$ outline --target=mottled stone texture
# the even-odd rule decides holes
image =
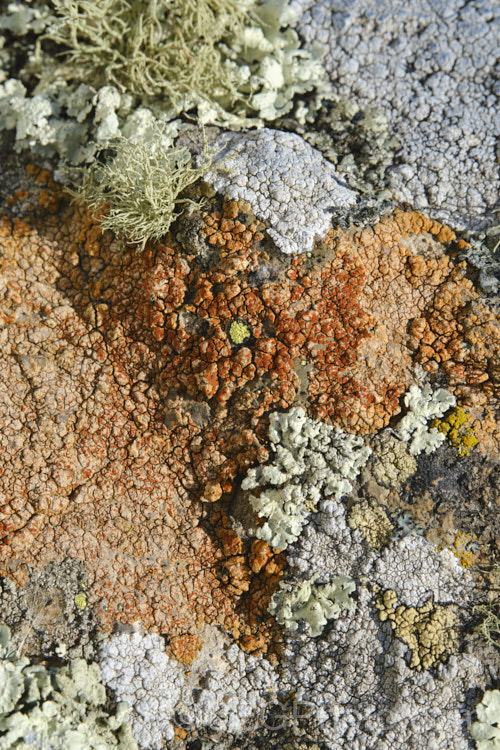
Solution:
[[[398,198],[457,228],[479,227],[492,220],[491,209],[497,204],[499,187],[498,171],[499,89],[495,71],[498,66],[499,5],[493,0],[410,0],[404,3],[386,0],[295,0],[292,4],[300,16],[297,28],[307,41],[317,41],[327,49],[324,61],[336,93],[356,100],[361,106],[376,105],[387,114],[402,147],[392,171],[392,186]]]
[[[247,467],[267,459],[267,414],[302,403],[315,418],[330,419],[352,433],[376,432],[400,411],[399,398],[413,380],[414,364],[419,361],[434,376],[446,378],[460,401],[467,402],[477,436],[497,446],[497,425],[491,415],[498,402],[498,324],[492,311],[478,297],[465,266],[452,260],[455,237],[450,230],[414,212],[398,212],[371,226],[331,231],[310,256],[285,258],[265,236],[265,229],[242,203],[217,203],[184,221],[176,238],[141,253],[119,247],[79,210],[61,203],[58,212],[31,221],[5,217],[2,224],[1,350],[2,430],[1,572],[19,582],[27,581],[27,564],[40,566],[69,557],[82,561],[89,581],[88,600],[104,627],[137,620],[172,637],[172,652],[189,662],[200,646],[196,636],[205,621],[224,624],[249,649],[264,648],[271,637],[266,607],[282,573],[283,558],[252,547],[230,528],[227,505]],[[35,173],[46,185],[38,200],[56,211],[60,196],[44,173]],[[230,334],[239,321],[237,342]]]

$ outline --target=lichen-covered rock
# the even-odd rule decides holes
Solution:
[[[61,562],[53,562],[41,569],[33,568],[28,573],[28,579],[24,586],[18,586],[8,578],[0,578],[0,609],[2,621],[12,630],[12,642],[16,649],[29,656],[42,654],[46,657],[51,656],[55,650],[66,658],[84,657],[89,660],[95,656],[94,638],[96,627],[96,619],[94,611],[88,602],[88,584],[84,566],[81,561],[68,557]]]
[[[127,721],[129,710],[124,703],[119,703],[113,713],[105,710],[106,692],[101,680],[101,673],[98,664],[88,664],[82,659],[73,660],[66,666],[49,669],[40,664],[31,665],[27,657],[21,657],[9,646],[9,629],[3,625],[0,629],[0,747],[4,750],[12,750],[31,746],[48,747],[54,750],[110,750],[115,747],[121,750],[137,750],[137,745],[132,736]]]
[[[292,717],[298,715],[307,720],[307,737],[316,741],[318,745],[346,749],[356,747],[372,750],[418,750],[425,736],[426,747],[436,750],[468,750],[469,739],[464,720],[464,704],[470,709],[474,705],[470,698],[471,685],[484,684],[486,676],[483,666],[475,656],[468,654],[450,657],[446,665],[440,664],[433,670],[416,671],[407,665],[408,646],[374,619],[370,594],[361,586],[355,612],[342,615],[326,627],[322,636],[313,638],[291,634],[286,640],[282,676],[279,687],[283,696],[293,689],[295,710],[283,700],[281,706],[282,724],[281,741],[290,740]]]
[[[209,627],[204,634],[205,646],[187,669],[166,654],[163,640],[156,634],[127,633],[115,634],[102,646],[101,667],[104,681],[114,690],[117,697],[132,707],[130,719],[133,733],[141,748],[152,750],[163,748],[165,742],[174,738],[176,729],[182,732],[191,731],[210,737],[228,737],[241,733],[244,727],[251,728],[267,703],[267,694],[276,687],[276,674],[274,668],[262,658],[255,658],[244,653],[224,635]]]
[[[269,223],[268,233],[283,253],[292,254],[311,252],[315,240],[321,238],[327,231],[331,224],[332,213],[343,213],[356,203],[356,194],[346,186],[332,164],[298,135],[265,129],[246,134],[222,134],[215,142],[217,152],[212,161],[212,170],[205,177],[217,190],[232,200],[241,200],[249,204],[258,218]]]
[[[296,477],[314,477],[321,491],[298,539],[281,555],[248,532],[244,515],[231,514],[243,496],[239,484],[250,468],[274,471],[269,438],[269,414],[280,413],[281,438],[297,464],[294,444],[312,436],[289,416],[298,406],[327,442],[342,429],[342,438],[377,445],[372,433],[397,428],[401,397],[412,384],[443,386],[468,410],[485,455],[471,454],[462,477],[445,460],[458,461],[451,447],[417,455],[417,473],[404,440],[390,472],[382,470],[387,493],[407,501],[417,523],[432,521],[432,503],[447,493],[448,504],[464,497],[452,484],[488,480],[467,493],[468,512],[478,502],[478,521],[491,517],[489,544],[494,550],[494,449],[497,438],[499,328],[493,303],[480,296],[469,267],[452,257],[457,240],[451,231],[413,212],[396,212],[374,223],[333,230],[307,254],[292,258],[278,251],[247,206],[210,199],[205,210],[183,218],[172,237],[140,254],[121,248],[78,208],[68,207],[46,173],[33,169],[30,177],[38,190],[13,191],[2,226],[1,347],[2,442],[1,573],[28,587],[32,570],[59,565],[70,554],[87,573],[88,590],[78,591],[73,612],[85,603],[105,630],[120,624],[125,650],[109,657],[110,677],[116,691],[145,690],[137,703],[148,717],[139,731],[149,730],[158,716],[160,742],[173,732],[178,740],[230,745],[241,731],[245,747],[268,731],[263,724],[285,706],[283,737],[289,744],[296,725],[312,744],[372,750],[419,747],[423,735],[436,750],[466,748],[464,717],[488,679],[482,651],[471,657],[462,631],[456,658],[446,642],[434,667],[417,672],[409,666],[421,634],[407,631],[405,642],[377,615],[375,586],[396,591],[397,605],[415,612],[432,600],[437,612],[455,605],[467,633],[470,607],[482,594],[454,555],[419,537],[384,538],[381,551],[367,545],[362,523],[349,526],[349,510],[358,502],[360,513],[377,493],[369,459],[360,473],[351,471],[349,501],[331,491],[317,451],[311,451]],[[279,584],[300,584],[316,576],[319,582],[346,575],[356,582],[355,607],[327,620],[317,637],[279,626],[266,610]],[[212,648],[206,623],[217,624],[248,650],[273,652],[280,640],[284,643],[279,671],[234,649],[235,669],[210,663]],[[166,637],[133,656],[128,625],[138,621]],[[156,658],[175,683],[169,694],[154,663]],[[423,611],[422,634],[426,637],[438,620]],[[293,723],[295,706],[307,712],[307,729]],[[349,455],[336,458],[349,469]]]
[[[88,603],[100,623],[110,629],[115,621],[136,622],[176,636],[196,637],[205,622],[218,622],[246,638],[271,619],[265,612],[282,563],[254,575],[249,563],[250,549],[229,540],[229,521],[217,507],[236,491],[238,478],[268,458],[268,413],[303,405],[312,419],[332,419],[347,433],[377,431],[400,411],[399,397],[412,384],[414,361],[420,351],[451,381],[449,391],[474,403],[478,438],[489,428],[494,446],[497,421],[481,422],[482,408],[494,409],[498,382],[495,366],[500,336],[492,306],[480,299],[463,266],[455,264],[445,251],[454,236],[449,230],[411,212],[398,213],[364,229],[336,230],[317,246],[313,259],[303,254],[292,259],[265,244],[262,225],[241,204],[216,205],[182,223],[178,237],[138,255],[132,247],[121,251],[79,208],[67,207],[47,174],[34,168],[29,176],[39,192],[15,191],[2,227],[4,285],[1,290],[1,376],[4,464],[0,484],[4,496],[0,518],[4,535],[0,558],[2,574],[26,584],[29,564],[40,568],[71,555],[85,565],[88,576]],[[419,340],[415,318],[431,317],[437,338]],[[462,310],[461,329],[448,337],[450,323],[446,299]],[[260,624],[249,624],[257,598]],[[236,616],[234,609],[247,593],[250,599]],[[30,219],[29,201],[40,199]],[[25,221],[14,218],[21,204]],[[234,330],[247,332],[233,340]]]
[[[292,7],[300,14],[297,28],[308,42],[317,41],[326,47],[325,65],[337,94],[356,98],[362,106],[375,105],[384,109],[402,146],[402,157],[392,169],[392,185],[397,197],[458,228],[482,226],[496,203],[499,186],[495,152],[499,92],[493,74],[498,55],[497,30],[499,20],[497,4],[491,0],[465,5],[457,0],[394,3],[390,0],[368,6],[363,0],[333,2],[329,0],[294,0]]]
[[[331,747],[348,748],[354,746],[376,750],[419,748],[424,731],[429,746],[437,750],[447,750],[451,746],[466,750],[469,741],[464,731],[464,704],[471,708],[470,684],[485,684],[488,668],[477,658],[464,653],[454,657],[458,641],[457,618],[474,594],[471,579],[451,551],[439,551],[421,537],[411,536],[389,540],[381,553],[368,547],[359,529],[350,529],[347,523],[348,512],[343,501],[319,501],[319,511],[312,516],[299,538],[287,551],[287,559],[293,575],[304,581],[316,576],[336,575],[351,576],[356,579],[356,609],[340,612],[337,618],[324,624],[322,633],[314,638],[300,632],[285,631],[284,657],[279,687],[283,697],[293,688],[295,711],[308,718],[308,736]],[[382,604],[376,597],[380,586],[386,590],[395,586]],[[391,624],[379,622],[375,612],[377,602]],[[292,717],[291,707],[284,701],[280,707],[283,715]],[[287,733],[287,720],[282,728]]]

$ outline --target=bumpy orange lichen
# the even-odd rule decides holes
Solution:
[[[80,268],[76,248],[83,225],[70,223],[61,228],[55,219],[49,240],[21,222],[2,223],[3,269],[7,283],[2,289],[1,335],[2,343],[1,392],[2,412],[1,538],[0,562],[3,573],[22,583],[26,579],[28,563],[40,565],[69,556],[85,560],[89,578],[88,602],[95,607],[103,625],[111,627],[115,621],[132,622],[140,619],[146,627],[155,627],[172,635],[195,633],[205,621],[220,622],[232,631],[237,625],[234,599],[224,588],[216,573],[225,556],[219,542],[203,526],[201,504],[188,492],[193,483],[186,443],[193,436],[188,425],[177,425],[164,433],[153,428],[159,400],[148,379],[153,362],[145,346],[114,330],[107,341],[100,328],[102,300],[89,311],[86,301],[78,311],[77,293],[81,278],[98,265],[91,257],[96,248],[90,231],[86,233],[88,264]],[[74,232],[74,246],[63,232]]]
[[[196,635],[181,635],[177,636],[173,636],[169,642],[169,649],[174,657],[183,664],[191,664],[198,654],[203,646],[203,642],[200,636]]]
[[[453,233],[413,212],[399,212],[368,228],[332,231],[311,257],[281,257],[265,238],[264,229],[242,204],[230,203],[185,221],[176,238],[138,254],[132,248],[121,251],[79,210],[65,207],[36,226],[5,219],[1,229],[4,283],[0,290],[1,400],[3,410],[0,525],[0,571],[22,583],[29,567],[72,556],[84,561],[89,577],[88,599],[105,627],[137,620],[170,636],[174,651],[188,662],[200,645],[196,638],[205,622],[219,623],[239,637],[247,650],[264,649],[270,636],[267,606],[282,573],[284,559],[259,542],[243,542],[232,529],[227,511],[236,482],[250,465],[267,460],[268,413],[301,402],[312,416],[331,419],[353,432],[376,431],[399,411],[399,397],[411,382],[415,358],[425,363],[423,347],[442,343],[437,368],[450,378],[450,361],[463,369],[453,377],[461,397],[481,395],[495,409],[498,325],[465,277],[465,269],[443,252]],[[451,311],[457,311],[460,327],[449,337]],[[467,351],[463,359],[458,343],[463,332]]]
[[[382,426],[397,407],[399,396],[405,386],[377,381],[370,386],[360,385],[356,371],[359,365],[357,353],[361,341],[369,336],[369,326],[374,324],[372,317],[360,306],[358,298],[366,280],[366,271],[352,256],[347,238],[333,236],[325,251],[332,257],[316,267],[305,258],[295,258],[276,281],[276,263],[259,243],[263,236],[256,221],[246,217],[240,205],[228,203],[223,210],[205,216],[199,233],[215,248],[209,261],[202,264],[189,248],[161,247],[147,269],[141,310],[150,309],[146,322],[154,339],[161,344],[163,363],[162,376],[170,387],[192,399],[212,402],[216,411],[237,394],[240,399],[249,383],[260,398],[252,398],[254,420],[271,408],[289,408],[301,390],[301,379],[309,379],[305,387],[312,410],[317,416],[330,416],[365,428]],[[241,213],[241,220],[229,217]]]

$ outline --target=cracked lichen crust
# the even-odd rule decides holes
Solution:
[[[417,460],[410,452],[407,443],[395,437],[386,429],[381,432],[374,444],[373,451],[373,457],[371,463],[373,473],[378,483],[384,486],[389,487],[393,486],[400,487],[408,478],[414,474],[417,469]]]
[[[466,709],[472,707],[474,698],[470,699],[471,687],[484,681],[484,668],[475,656],[467,654],[450,656],[446,664],[439,664],[432,670],[417,671],[408,665],[408,646],[398,638],[394,638],[390,628],[373,619],[371,595],[361,586],[354,617],[348,613],[331,622],[318,639],[292,633],[288,636],[284,649],[284,665],[279,687],[283,695],[293,690],[294,703],[307,718],[307,737],[315,739],[321,747],[349,750],[356,748],[367,750],[450,750],[467,750],[470,746],[465,725]],[[285,720],[283,724],[285,732],[288,724]]]
[[[381,108],[374,106],[360,107],[356,101],[335,96],[330,90],[320,90],[305,101],[299,98],[291,113],[274,124],[281,129],[297,133],[333,163],[351,188],[362,193],[361,205],[363,211],[369,207],[376,212],[384,204],[391,202],[392,194],[389,188],[389,170],[393,165],[400,144],[390,127],[387,115]]]
[[[468,599],[467,586],[471,584],[471,579],[451,550],[445,549],[439,550],[419,535],[410,534],[397,539],[381,553],[375,564],[373,573],[374,579],[380,586],[394,590],[399,602],[408,606],[420,606],[431,594],[436,602],[445,603],[454,602],[464,604]]]
[[[346,501],[319,502],[319,511],[311,516],[300,537],[286,552],[292,575],[307,580],[314,576],[345,575],[356,579],[356,607],[354,611],[343,610],[336,619],[328,622],[320,636],[313,638],[304,633],[285,630],[284,656],[279,687],[281,695],[294,690],[294,702],[308,718],[308,736],[329,747],[370,750],[404,750],[421,748],[422,735],[426,737],[426,750],[468,749],[464,719],[465,711],[472,708],[474,697],[469,694],[471,685],[483,684],[487,670],[477,657],[467,654],[452,655],[456,645],[448,626],[455,623],[455,608],[466,606],[472,591],[472,579],[451,552],[437,549],[424,539],[415,536],[392,540],[381,554],[366,545],[360,530],[348,528]],[[393,590],[399,606],[399,632],[388,623],[381,623],[375,610],[377,586]],[[404,618],[412,614],[417,614],[409,624]],[[419,670],[411,665],[417,655]]]
[[[397,197],[431,213],[436,218],[461,228],[484,224],[484,213],[497,203],[499,184],[496,154],[499,88],[494,73],[498,58],[498,41],[499,5],[492,0],[466,4],[459,0],[411,0],[405,3],[384,0],[380,3],[367,3],[363,0],[296,0],[291,4],[300,16],[297,28],[308,42],[316,41],[328,48],[324,63],[337,94],[356,98],[362,106],[373,104],[382,108],[389,114],[392,126],[403,147],[401,157],[392,170],[392,185]]]
[[[277,678],[275,670],[265,659],[247,655],[225,635],[214,628],[206,628],[204,634],[204,647],[187,669],[166,653],[164,640],[156,634],[130,633],[116,633],[102,646],[101,665],[103,680],[116,692],[116,697],[133,707],[130,719],[133,733],[140,747],[159,750],[165,746],[163,742],[174,739],[175,730],[194,731],[208,738],[224,738],[250,728],[268,701],[268,694],[275,689]],[[216,747],[226,747],[222,740]]]
[[[66,658],[84,657],[90,660],[94,655],[94,639],[96,624],[93,609],[88,605],[86,592],[88,585],[84,567],[78,560],[67,558],[61,562],[53,562],[41,569],[33,568],[29,571],[29,579],[24,586],[17,586],[7,578],[0,577],[0,609],[2,622],[11,628],[11,641],[18,651],[29,656],[42,654],[47,658],[56,651],[64,654]]]
[[[326,234],[332,223],[332,214],[345,212],[356,204],[356,194],[346,186],[332,164],[325,159],[322,154],[296,134],[263,129],[259,131],[245,134],[223,133],[216,141],[215,147],[218,151],[212,160],[212,169],[204,178],[218,191],[232,199],[245,201],[250,205],[256,216],[270,225],[267,231],[280,250],[287,254],[312,252],[314,241]]]
[[[286,413],[273,412],[270,416],[269,439],[274,457],[271,463],[250,469],[241,486],[243,490],[266,488],[258,495],[252,495],[250,499],[253,508],[259,516],[268,519],[257,531],[257,536],[278,549],[284,549],[299,536],[307,511],[316,510],[319,499],[337,498],[352,491],[352,483],[372,452],[360,437],[351,435],[320,421],[308,418],[301,407],[295,407]]]
[[[407,607],[398,604],[397,596],[393,590],[387,590],[377,598],[376,604],[381,622],[389,621],[395,636],[404,641],[412,651],[412,655],[409,666],[418,670],[434,667],[442,660],[447,658],[451,653],[456,653],[458,638],[457,630],[458,620],[456,608],[452,605],[435,605],[431,597],[420,607]]]
[[[348,524],[351,529],[359,529],[363,535],[368,545],[372,548],[378,550],[389,542],[394,533],[394,527],[389,517],[383,508],[372,498],[368,501],[354,503],[349,510],[348,519]]]

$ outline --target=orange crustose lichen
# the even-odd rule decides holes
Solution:
[[[0,570],[22,584],[31,566],[73,556],[85,562],[89,581],[88,597],[104,627],[137,620],[172,637],[172,652],[188,662],[200,649],[199,633],[205,622],[222,623],[249,650],[264,649],[270,636],[267,603],[280,578],[285,560],[261,541],[243,542],[231,528],[228,512],[232,493],[249,466],[267,459],[268,413],[302,403],[311,415],[360,433],[375,432],[399,412],[399,399],[411,382],[415,361],[446,376],[461,398],[494,408],[498,391],[499,325],[489,308],[479,300],[463,264],[456,264],[447,252],[455,239],[451,231],[415,212],[397,212],[371,227],[332,230],[311,256],[283,257],[266,238],[265,230],[242,204],[228,203],[184,220],[177,236],[137,254],[132,248],[119,249],[80,209],[68,207],[33,224],[5,219],[0,229],[3,247],[0,318],[2,415],[0,495]]]

